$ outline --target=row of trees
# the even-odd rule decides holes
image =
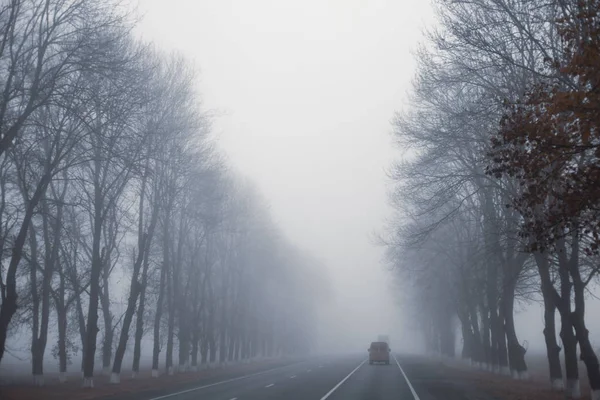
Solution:
[[[0,5],[0,215],[0,362],[8,343],[29,329],[33,376],[37,384],[43,384],[44,360],[50,350],[57,358],[63,380],[71,358],[80,350],[85,386],[91,387],[98,360],[117,384],[127,350],[133,352],[132,371],[138,373],[142,351],[151,351],[153,375],[163,368],[170,373],[207,363],[246,360],[254,357],[307,353],[312,346],[311,325],[320,291],[316,285],[314,263],[286,242],[270,218],[266,204],[250,185],[231,174],[214,148],[208,115],[201,110],[192,70],[180,57],[161,55],[150,46],[135,40],[127,14],[115,2],[86,0],[11,0]],[[143,348],[144,338],[152,343],[152,349]],[[56,346],[49,348],[49,340],[56,337]]]
[[[511,371],[516,378],[527,374],[526,349],[518,339],[514,318],[515,302],[542,299],[544,307],[544,334],[552,386],[573,398],[580,397],[578,357],[584,362],[594,399],[600,398],[600,368],[585,323],[586,292],[594,285],[600,263],[598,223],[600,149],[600,3],[596,0],[437,0],[438,25],[417,53],[419,66],[410,110],[397,116],[394,133],[401,147],[412,151],[391,172],[398,185],[392,199],[399,213],[390,230],[388,254],[409,286],[417,318],[430,350],[453,356],[457,320],[463,342],[462,357],[499,372]],[[557,336],[557,311],[561,327]]]

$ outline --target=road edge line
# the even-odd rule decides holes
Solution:
[[[353,370],[343,379],[336,385],[326,394],[319,400],[325,400],[348,379],[350,378],[350,376],[354,374],[367,360],[365,359]]]
[[[412,395],[413,395],[414,400],[420,400],[420,399],[414,388],[410,382],[407,376],[400,365],[395,355],[393,355],[393,357],[403,376],[408,385]]]
[[[285,365],[254,373],[217,382],[185,390],[156,397],[150,398],[146,400],[159,400],[168,398],[200,390],[206,388],[215,386],[223,384],[240,380],[251,377],[256,376],[270,372],[285,368],[292,365],[299,364],[306,361],[301,361],[294,363]]]

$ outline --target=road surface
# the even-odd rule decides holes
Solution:
[[[206,380],[178,388],[173,388],[144,393],[133,393],[122,396],[109,398],[112,400],[276,400],[385,400],[389,399],[404,400],[456,400],[487,399],[487,397],[473,396],[469,389],[445,379],[430,361],[413,357],[393,356],[390,365],[370,365],[363,355],[320,357],[251,374]]]

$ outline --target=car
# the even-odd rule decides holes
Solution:
[[[380,363],[384,363],[389,366],[390,360],[390,354],[391,350],[387,342],[372,342],[368,350],[369,354],[369,364]]]

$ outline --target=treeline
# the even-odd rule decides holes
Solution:
[[[314,312],[320,293],[314,263],[286,241],[270,218],[267,206],[251,185],[229,172],[210,135],[210,116],[202,110],[192,68],[176,55],[166,56],[134,38],[128,14],[117,2],[86,0],[10,0],[0,5],[0,290],[0,361],[10,340],[23,342],[24,332],[29,332],[33,376],[36,384],[43,384],[44,360],[50,351],[57,359],[63,381],[74,354],[81,354],[84,386],[91,387],[99,367],[112,372],[111,381],[118,383],[126,351],[133,352],[132,371],[138,373],[142,351],[151,351],[153,376],[163,368],[168,374],[210,363],[235,361],[286,354],[305,354],[311,349]],[[151,349],[141,347],[144,339],[154,344]]]
[[[594,399],[600,398],[600,368],[586,325],[586,292],[596,288],[598,268],[600,177],[600,3],[596,0],[436,0],[437,24],[417,53],[418,69],[412,93],[412,107],[395,118],[395,137],[400,147],[407,151],[405,160],[395,165],[391,173],[397,184],[392,199],[397,210],[397,218],[390,226],[388,254],[411,295],[414,317],[422,330],[429,350],[454,357],[457,323],[462,341],[462,357],[486,368],[520,378],[527,375],[526,344],[520,342],[514,316],[516,303],[535,299],[543,301],[545,341],[552,387],[572,398],[580,397],[579,359],[584,363]]]

